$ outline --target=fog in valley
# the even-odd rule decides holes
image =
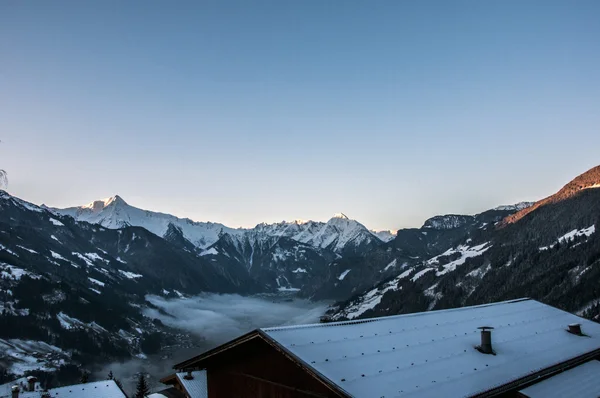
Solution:
[[[112,363],[93,373],[97,379],[104,378],[110,369],[115,375],[123,381],[126,390],[133,391],[136,373],[143,371],[151,375],[151,385],[160,388],[158,379],[174,372],[172,368],[175,363],[187,359],[257,328],[276,326],[315,323],[326,310],[329,304],[325,302],[317,302],[274,295],[267,295],[247,297],[233,294],[205,294],[188,298],[167,298],[150,295],[145,299],[159,309],[148,308],[143,312],[147,317],[159,319],[167,326],[181,330],[194,336],[197,343],[194,348],[182,348],[158,354],[145,359],[136,359],[121,363]]]

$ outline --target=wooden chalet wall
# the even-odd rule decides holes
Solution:
[[[261,339],[257,338],[222,352],[203,364],[206,366],[209,398],[313,398],[317,397],[324,398],[343,397],[306,371],[301,364],[297,363]]]

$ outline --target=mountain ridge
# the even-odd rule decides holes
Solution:
[[[116,229],[127,226],[140,226],[159,236],[164,237],[172,225],[180,229],[184,237],[201,249],[205,249],[217,242],[222,234],[227,233],[234,239],[243,239],[244,234],[261,231],[270,236],[286,236],[302,243],[306,243],[321,248],[327,248],[331,246],[333,250],[339,253],[345,250],[347,244],[361,245],[363,241],[374,240],[384,242],[378,236],[370,231],[362,224],[355,220],[351,220],[344,213],[337,213],[326,222],[307,220],[284,221],[277,223],[259,223],[253,228],[232,228],[219,223],[196,221],[186,218],[180,218],[169,214],[141,209],[130,205],[118,195],[104,199],[93,201],[86,205],[61,209],[44,207],[58,214],[70,216],[79,221],[83,221],[101,225],[107,228]]]
[[[556,193],[548,197],[538,201],[514,214],[509,216],[502,221],[499,226],[501,228],[505,226],[516,222],[535,210],[543,206],[559,202],[569,198],[581,191],[585,189],[596,188],[600,188],[600,165],[590,169],[571,180]]]

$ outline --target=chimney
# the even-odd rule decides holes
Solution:
[[[29,376],[28,378],[27,376],[28,390],[28,391],[32,392],[35,391],[35,384],[37,381],[37,379],[33,376]]]
[[[192,371],[188,371],[186,375],[184,377],[185,380],[193,380],[194,378],[192,374]]]
[[[479,351],[485,354],[495,354],[492,347],[491,331],[494,327],[487,326],[478,327],[481,331],[481,344],[479,347]]]
[[[20,392],[18,384],[11,387],[12,396],[10,397],[14,398],[18,398],[19,396],[19,392]]]
[[[583,334],[581,330],[581,325],[578,323],[573,323],[568,325],[568,331],[573,334],[580,336],[584,335]]]

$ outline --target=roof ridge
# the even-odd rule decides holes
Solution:
[[[498,302],[462,307],[439,310],[432,311],[418,312],[406,314],[401,314],[388,316],[354,320],[342,321],[323,323],[317,323],[300,325],[280,326],[258,329],[264,332],[270,332],[282,330],[288,330],[309,328],[326,327],[341,326],[358,324],[374,322],[400,318],[403,317],[426,316],[430,314],[469,310],[475,308],[480,308],[520,302],[525,301],[537,301],[530,298],[518,298],[520,299],[515,299]]]

